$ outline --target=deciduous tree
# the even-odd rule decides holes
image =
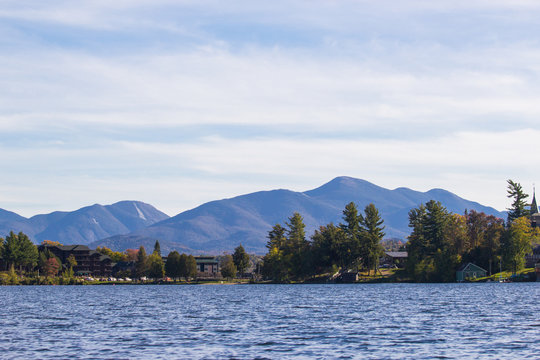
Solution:
[[[181,256],[177,251],[173,251],[168,254],[166,263],[165,264],[165,272],[167,276],[173,278],[175,281],[182,276],[181,267]]]
[[[221,273],[224,278],[233,279],[237,272],[237,269],[234,263],[233,259],[231,255],[226,255],[221,265]]]
[[[233,258],[234,263],[241,276],[249,266],[249,256],[245,251],[245,250],[241,244],[237,247],[236,247],[234,252],[232,256]]]
[[[147,276],[155,280],[163,278],[165,273],[164,265],[162,257],[160,256],[158,252],[154,252],[148,257],[147,262]]]

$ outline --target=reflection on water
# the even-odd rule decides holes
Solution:
[[[540,358],[540,283],[502,284],[486,284],[260,285],[225,286],[103,286],[0,287],[0,358],[230,358],[370,358],[383,359],[416,358]]]

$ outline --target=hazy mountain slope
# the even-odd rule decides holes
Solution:
[[[139,245],[128,241],[127,237],[140,241],[144,239],[151,244],[154,239],[175,243],[185,249],[189,248],[195,253],[220,253],[224,251],[232,251],[240,242],[250,252],[264,253],[267,233],[275,223],[283,223],[296,211],[302,214],[306,227],[306,233],[309,237],[315,229],[330,222],[340,223],[344,206],[351,201],[355,202],[361,210],[372,201],[378,208],[385,221],[387,237],[405,238],[410,232],[407,226],[409,210],[432,199],[440,201],[452,212],[462,213],[466,209],[474,209],[501,217],[505,215],[493,209],[461,198],[447,191],[436,189],[423,193],[404,188],[389,190],[363,180],[346,177],[339,177],[318,188],[303,193],[284,190],[258,192],[229,199],[210,202],[148,227],[124,236],[116,236],[94,242],[92,246],[103,245],[119,250]]]
[[[0,237],[5,237],[11,230],[17,233],[22,231],[26,234],[33,235],[34,232],[31,226],[27,223],[28,219],[17,214],[13,212],[2,209],[0,209]]]
[[[7,233],[11,230],[24,232],[29,235],[34,242],[39,243],[45,239],[57,241],[63,244],[86,244],[99,239],[119,234],[124,234],[141,229],[160,221],[168,218],[168,216],[150,205],[141,202],[131,201],[123,201],[110,205],[104,206],[97,204],[79,209],[72,212],[54,212],[49,214],[37,215],[29,219],[20,217],[15,220],[2,222],[4,218],[0,212],[0,229]]]

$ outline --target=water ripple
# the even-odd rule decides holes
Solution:
[[[177,358],[204,359],[282,359],[305,358],[336,359],[403,359],[435,358],[446,359],[479,358],[535,358],[540,354],[539,283],[495,284],[409,284],[313,285],[193,286],[102,286],[0,287],[0,352],[2,358],[48,359],[67,358],[129,359],[134,358],[166,359]]]

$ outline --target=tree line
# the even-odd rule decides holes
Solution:
[[[311,276],[322,273],[335,272],[339,269],[356,269],[361,268],[376,271],[380,257],[383,253],[383,249],[380,243],[385,235],[383,221],[377,208],[372,204],[366,206],[363,214],[360,214],[355,204],[351,201],[343,211],[343,222],[337,225],[330,223],[317,229],[309,242],[306,238],[305,227],[302,216],[298,213],[294,213],[283,226],[277,223],[269,233],[267,245],[268,251],[263,260],[263,275],[267,278],[281,282],[303,280]]]
[[[432,200],[411,210],[408,215],[411,233],[406,244],[408,255],[405,270],[412,281],[454,281],[456,271],[460,264],[472,262],[492,273],[500,269],[516,272],[524,267],[525,255],[531,252],[533,244],[539,244],[540,234],[539,229],[531,227],[530,214],[538,211],[535,202],[529,207],[526,201],[527,197],[519,183],[508,180],[507,195],[512,201],[506,222],[502,219],[473,210],[467,211],[462,215],[451,213],[439,202]],[[351,270],[366,270],[375,274],[378,268],[379,260],[384,253],[381,241],[385,235],[383,221],[377,208],[372,204],[365,206],[363,213],[359,213],[357,206],[351,202],[343,210],[342,222],[336,225],[330,223],[319,228],[308,240],[305,233],[305,225],[300,213],[294,213],[283,225],[277,224],[268,232],[267,253],[263,259],[262,272],[265,277],[279,282],[300,281],[316,275]],[[11,233],[4,238],[0,238],[0,255],[4,267],[13,277],[16,271],[20,274],[37,272],[48,277],[56,277],[60,271],[65,279],[73,279],[73,268],[78,265],[72,255],[64,265],[46,246],[41,252],[24,233]],[[164,262],[161,253],[159,241],[155,242],[153,253],[147,255],[143,245],[138,250],[128,249],[125,253],[114,252],[106,247],[96,248],[101,253],[110,256],[113,261],[134,261],[133,271],[129,270],[120,276],[125,277],[161,279],[165,276],[175,279],[196,277],[198,271],[194,256],[171,251]],[[221,264],[222,277],[233,278],[238,273],[242,274],[249,265],[249,256],[240,244],[231,255],[226,255]],[[60,244],[46,240],[44,245],[56,245]]]
[[[529,216],[531,211],[526,202],[527,196],[519,183],[508,180],[507,196],[513,200],[508,212],[507,221],[485,213],[471,210],[462,215],[451,213],[439,202],[432,200],[409,211],[409,226],[412,230],[406,245],[408,256],[405,269],[407,275],[412,281],[423,282],[447,282],[454,281],[456,271],[461,264],[471,262],[488,270],[490,274],[501,269],[516,272],[525,266],[525,255],[531,252],[533,244],[538,243],[540,238],[538,229],[532,228]],[[385,234],[382,220],[376,207],[370,203],[364,210],[364,214],[358,214],[357,206],[350,202],[343,211],[343,222],[336,226],[331,223],[316,230],[309,242],[306,238],[302,216],[298,213],[294,213],[283,226],[276,224],[269,233],[267,245],[268,251],[264,258],[263,273],[266,278],[281,282],[305,279],[314,275],[349,270],[366,270],[376,272],[380,258],[383,254],[381,242]]]

